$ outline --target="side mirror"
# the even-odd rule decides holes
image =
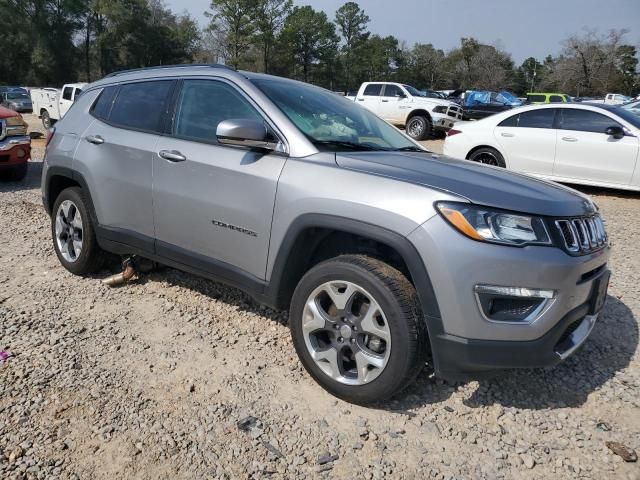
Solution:
[[[269,136],[268,130],[263,122],[253,119],[230,119],[222,121],[218,124],[216,132],[217,139],[220,144],[227,145],[242,146],[267,150],[276,150],[278,146],[278,142]]]
[[[610,126],[605,130],[605,134],[609,136],[611,136],[616,139],[620,139],[624,137],[624,130],[619,126]]]

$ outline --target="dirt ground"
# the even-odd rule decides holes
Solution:
[[[305,478],[504,479],[521,478],[640,479],[640,463],[626,463],[605,444],[614,441],[640,452],[640,363],[638,353],[638,319],[640,315],[640,195],[586,188],[602,209],[613,245],[610,296],[589,341],[565,363],[553,369],[507,372],[487,380],[450,384],[434,378],[427,368],[410,389],[394,400],[371,409],[338,401],[324,391],[304,372],[290,343],[286,313],[263,308],[240,291],[167,268],[145,275],[137,282],[114,290],[100,284],[110,271],[86,278],[75,277],[62,268],[53,253],[49,220],[42,207],[39,187],[43,149],[36,146],[27,179],[19,183],[0,183],[0,350],[12,353],[0,366],[0,479],[38,478],[85,479]],[[428,142],[435,151],[443,142]]]

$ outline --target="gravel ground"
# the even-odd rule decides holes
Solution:
[[[36,147],[29,177],[22,183],[0,183],[0,349],[12,353],[0,366],[0,478],[142,479],[247,478],[399,478],[416,479],[541,478],[640,479],[640,463],[626,463],[605,445],[612,440],[640,452],[640,365],[638,354],[640,203],[640,196],[589,189],[604,213],[613,243],[611,295],[588,343],[566,363],[554,369],[508,372],[489,380],[450,384],[435,379],[426,370],[403,396],[376,408],[362,408],[336,400],[315,384],[299,365],[289,338],[286,314],[264,309],[237,290],[170,269],[153,272],[136,283],[112,290],[99,282],[109,271],[89,278],[74,277],[60,266],[51,247],[49,221],[41,206],[39,187],[42,148]]]

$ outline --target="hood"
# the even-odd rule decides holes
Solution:
[[[0,106],[0,119],[5,118],[16,117],[20,115],[16,112],[12,110],[5,107]]]
[[[450,100],[433,98],[431,97],[419,97],[415,96],[411,98],[414,103],[427,104],[433,107],[440,105],[445,106],[449,106],[453,104]]]
[[[473,203],[503,209],[544,216],[563,217],[586,215],[594,213],[595,207],[590,199],[576,191],[552,182],[544,181],[496,167],[492,167],[465,160],[458,160],[430,153],[408,152],[358,152],[354,153],[337,153],[336,161],[340,167],[384,176],[445,191],[465,198]]]

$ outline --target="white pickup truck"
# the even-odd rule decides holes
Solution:
[[[80,95],[87,84],[85,83],[76,83],[72,84],[67,84],[63,86],[62,90],[52,88],[36,89],[32,89],[30,92],[32,103],[34,113],[38,115],[42,120],[43,125],[47,130],[58,120],[64,116],[79,95]]]
[[[463,111],[461,106],[453,102],[447,100],[428,97],[422,92],[406,84],[390,82],[364,82],[355,97],[346,97],[359,103],[390,123],[405,128],[407,134],[412,138],[418,140],[423,140],[427,138],[435,131],[448,131],[458,121],[462,120]]]
[[[613,105],[618,105],[630,102],[633,98],[620,94],[608,93],[604,99],[596,100],[589,100],[584,102],[591,103],[597,103]]]

